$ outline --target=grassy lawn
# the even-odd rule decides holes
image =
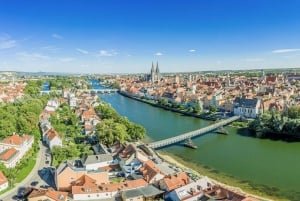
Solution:
[[[16,178],[15,182],[18,183],[25,179],[28,174],[30,173],[34,166],[36,161],[35,158],[30,158],[32,159],[29,159],[27,166],[20,170],[20,172],[19,172],[17,177]]]
[[[113,178],[111,179],[111,183],[119,183],[125,180],[123,177],[116,177],[118,178]]]

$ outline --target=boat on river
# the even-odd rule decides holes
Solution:
[[[193,144],[192,140],[190,139],[192,138],[188,138],[188,140],[187,138],[183,144],[185,146],[190,148],[197,149],[197,146]]]

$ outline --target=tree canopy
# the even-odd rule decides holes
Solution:
[[[101,142],[105,144],[110,145],[117,141],[121,141],[122,142],[141,139],[145,137],[146,136],[146,132],[145,128],[138,124],[129,121],[126,117],[122,117],[112,108],[109,105],[101,103],[98,107],[94,108],[100,115],[103,119],[96,127],[96,135]]]

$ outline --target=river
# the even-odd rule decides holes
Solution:
[[[193,143],[198,146],[198,149],[192,149],[179,145],[175,145],[164,148],[163,150],[174,155],[184,160],[210,170],[216,173],[216,175],[220,174],[236,179],[242,183],[248,183],[254,188],[277,197],[282,197],[291,200],[300,200],[300,142],[287,143],[288,142],[254,138],[250,136],[247,130],[228,127],[225,128],[229,131],[229,135],[210,134],[193,139]],[[111,105],[120,115],[125,116],[132,121],[141,124],[146,128],[148,137],[146,140],[151,141],[159,140],[178,135],[182,133],[198,129],[205,126],[209,125],[211,122],[196,118],[187,116],[172,112],[143,103],[137,101],[118,94],[111,94],[109,95],[100,95],[100,98]]]

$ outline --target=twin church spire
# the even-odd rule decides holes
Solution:
[[[159,68],[158,61],[156,64],[156,68],[154,68],[154,64],[152,61],[152,65],[149,80],[153,82],[160,81],[161,77],[160,71]]]

